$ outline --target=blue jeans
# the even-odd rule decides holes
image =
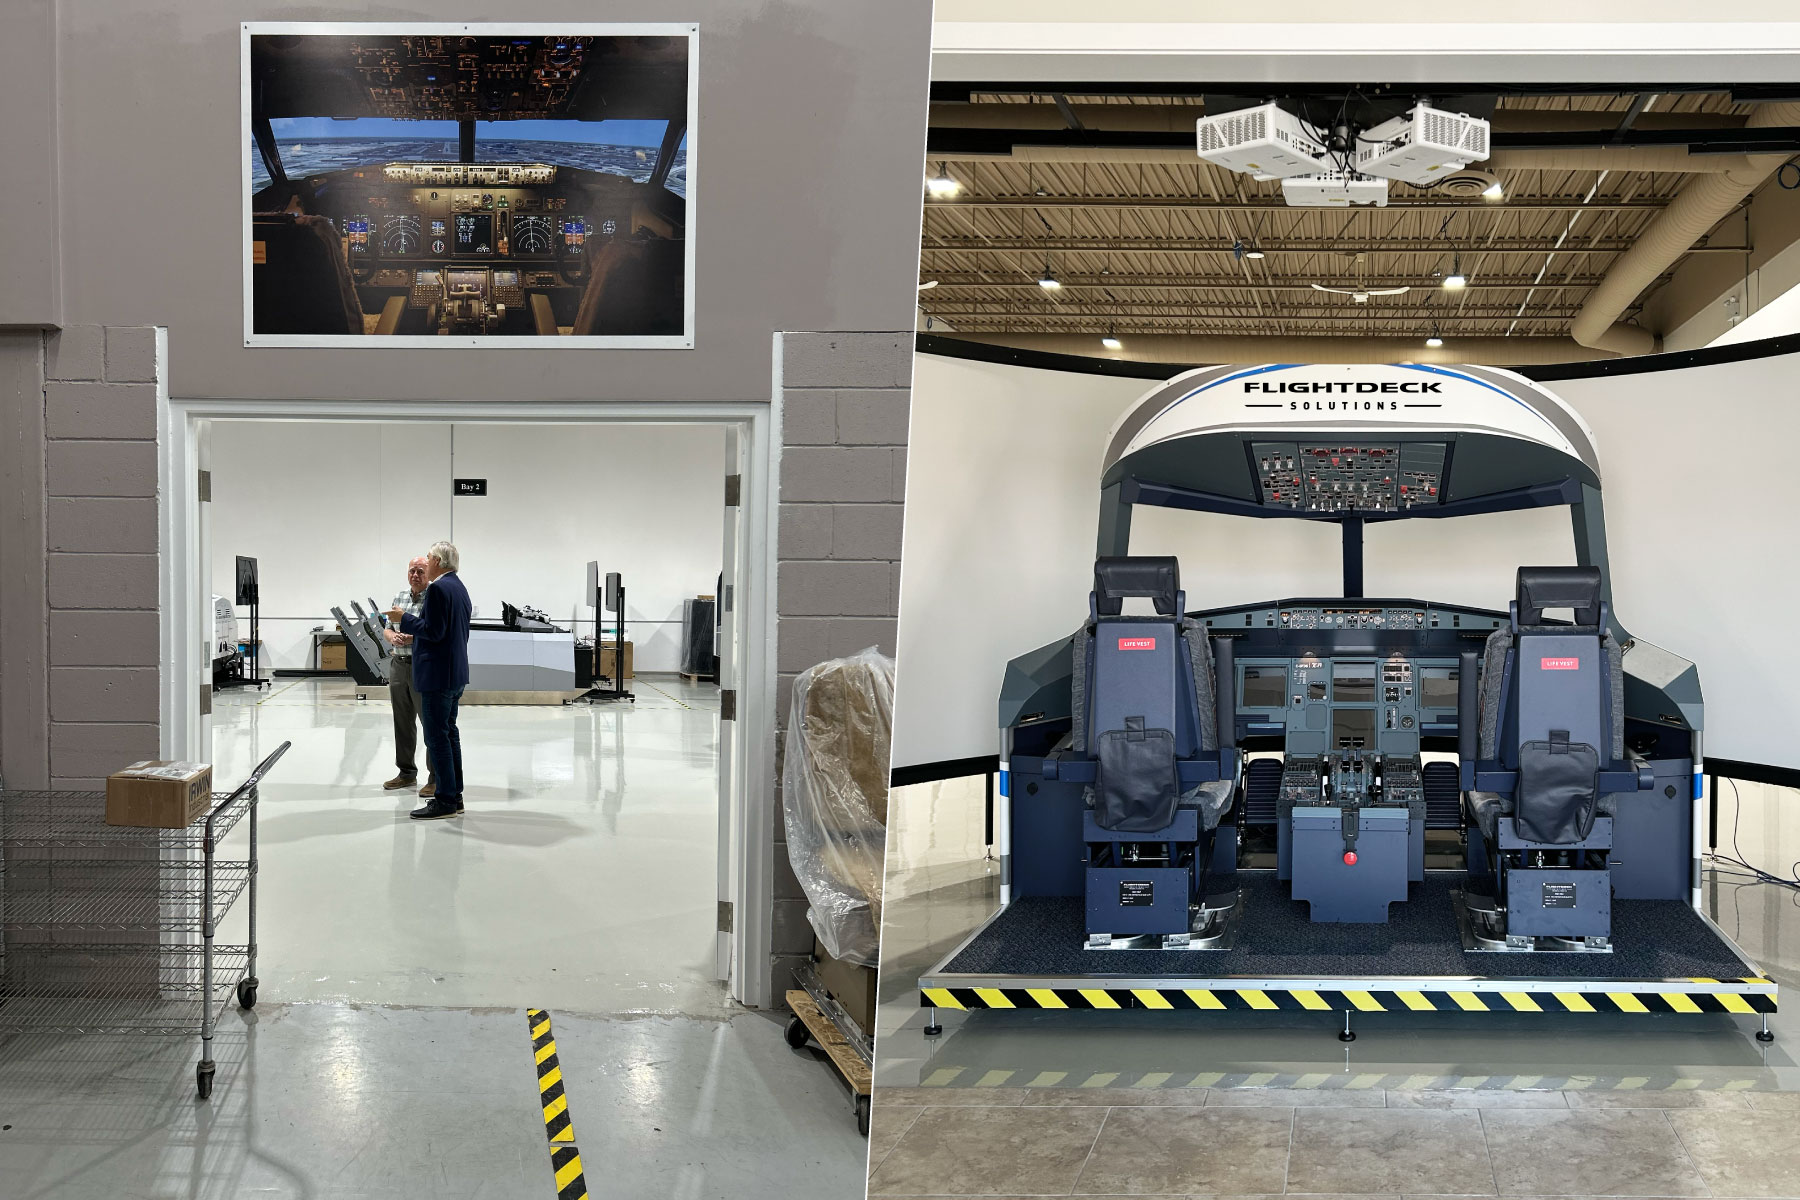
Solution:
[[[465,688],[460,686],[452,689],[420,691],[420,714],[426,746],[435,775],[435,800],[461,800],[463,791],[463,772],[457,715],[460,698]]]

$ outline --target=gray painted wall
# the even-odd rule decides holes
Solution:
[[[875,646],[889,656],[895,655],[913,336],[909,332],[787,335],[782,340],[782,453],[777,551],[777,697],[774,910],[770,995],[779,998],[792,984],[792,970],[809,955],[813,940],[804,893],[788,862],[780,783],[793,681],[800,672],[817,663]]]
[[[773,331],[911,328],[915,293],[931,12],[930,0],[693,0],[674,8],[654,0],[535,0],[501,9],[471,0],[296,5],[238,0],[54,0],[56,44],[26,51],[28,61],[57,63],[56,106],[46,104],[41,71],[0,76],[0,110],[8,114],[7,144],[27,143],[23,129],[53,127],[59,167],[62,317],[69,324],[168,327],[172,396],[305,398],[766,400]],[[265,20],[370,21],[699,22],[699,109],[692,207],[696,260],[696,348],[683,351],[480,349],[249,349],[242,345],[240,22]],[[0,245],[6,261],[38,261],[48,231],[37,190],[0,188]],[[7,35],[42,40],[41,23],[14,19],[8,8]],[[53,0],[19,0],[33,14]]]
[[[39,174],[0,191],[0,248],[18,295],[0,306],[0,327],[66,325],[61,335],[0,335],[0,774],[10,787],[85,782],[155,748],[155,584],[156,518],[153,433],[139,407],[155,397],[125,364],[145,325],[168,328],[167,391],[182,398],[735,400],[769,402],[773,333],[821,330],[789,338],[783,391],[797,414],[784,439],[778,616],[783,720],[789,680],[812,661],[877,643],[892,654],[911,333],[838,333],[910,329],[914,313],[931,14],[930,0],[694,0],[677,11],[653,0],[621,0],[600,10],[582,0],[538,0],[500,12],[472,0],[299,6],[237,0],[18,0],[8,11],[0,99],[7,159]],[[696,348],[685,351],[245,348],[242,343],[240,21],[495,20],[698,22],[701,28],[692,222],[696,260]],[[809,945],[799,890],[779,844],[774,858],[776,998],[796,954]],[[122,347],[115,375],[109,338]],[[114,608],[84,608],[99,594]]]
[[[155,329],[77,326],[50,333],[0,336],[0,403],[7,433],[0,465],[7,482],[0,499],[0,661],[0,777],[8,787],[99,789],[106,775],[133,760],[156,757],[158,747],[157,342]]]

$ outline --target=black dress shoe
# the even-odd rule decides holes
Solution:
[[[441,800],[434,798],[425,805],[410,812],[411,818],[417,820],[428,820],[443,819],[462,815],[463,809],[459,800]]]

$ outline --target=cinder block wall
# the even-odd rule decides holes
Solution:
[[[130,761],[156,757],[159,743],[158,651],[159,647],[157,446],[158,340],[156,329],[78,326],[51,333],[0,337],[0,405],[4,405],[5,438],[0,448],[0,586],[0,777],[9,788],[99,789],[105,776]]]
[[[770,994],[775,1004],[791,983],[791,971],[809,955],[813,940],[804,893],[789,864],[779,785],[794,678],[813,664],[876,646],[889,656],[895,654],[913,338],[910,332],[794,333],[782,335],[780,391],[782,451],[780,473],[777,594],[778,652],[774,905]]]

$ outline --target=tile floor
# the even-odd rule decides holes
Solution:
[[[360,703],[341,681],[280,681],[270,691],[221,693],[215,708],[216,777],[228,787],[284,739],[294,744],[262,787],[259,1006],[249,1015],[228,1007],[217,1039],[218,1078],[210,1102],[193,1098],[197,1038],[17,1038],[0,1044],[0,1197],[4,1200],[224,1200],[241,1196],[322,1200],[555,1197],[525,1007],[549,1008],[590,1196],[844,1200],[861,1196],[867,1159],[845,1089],[817,1049],[788,1049],[780,1015],[737,1009],[712,975],[715,919],[717,688],[646,675],[634,706],[463,709],[468,815],[454,822],[410,822],[417,797],[379,787],[393,772],[390,710],[381,696]],[[225,942],[244,936],[242,903],[220,931]],[[241,855],[247,827],[221,852]]]
[[[979,779],[898,788],[890,798],[889,866],[871,1160],[871,1196],[1238,1196],[1288,1194],[1388,1196],[1800,1196],[1800,1089],[1800,1071],[1800,1020],[1778,1013],[1774,1045],[1756,1043],[1749,1018],[1584,1017],[1358,1014],[1358,1041],[1345,1045],[1309,1014],[941,1013],[943,1035],[923,1037],[915,981],[996,909],[997,865],[985,857]],[[1707,882],[1708,911],[1784,987],[1800,986],[1800,911],[1791,892],[1713,872]],[[1746,797],[1742,833],[1779,861],[1796,838],[1791,798],[1753,792]]]
[[[878,1088],[871,1136],[870,1197],[1347,1195],[1374,1196],[1794,1197],[1800,1193],[1800,1097],[1794,1093],[1690,1091],[1594,1095],[1556,1091],[1284,1091],[1280,1089],[995,1089]]]

